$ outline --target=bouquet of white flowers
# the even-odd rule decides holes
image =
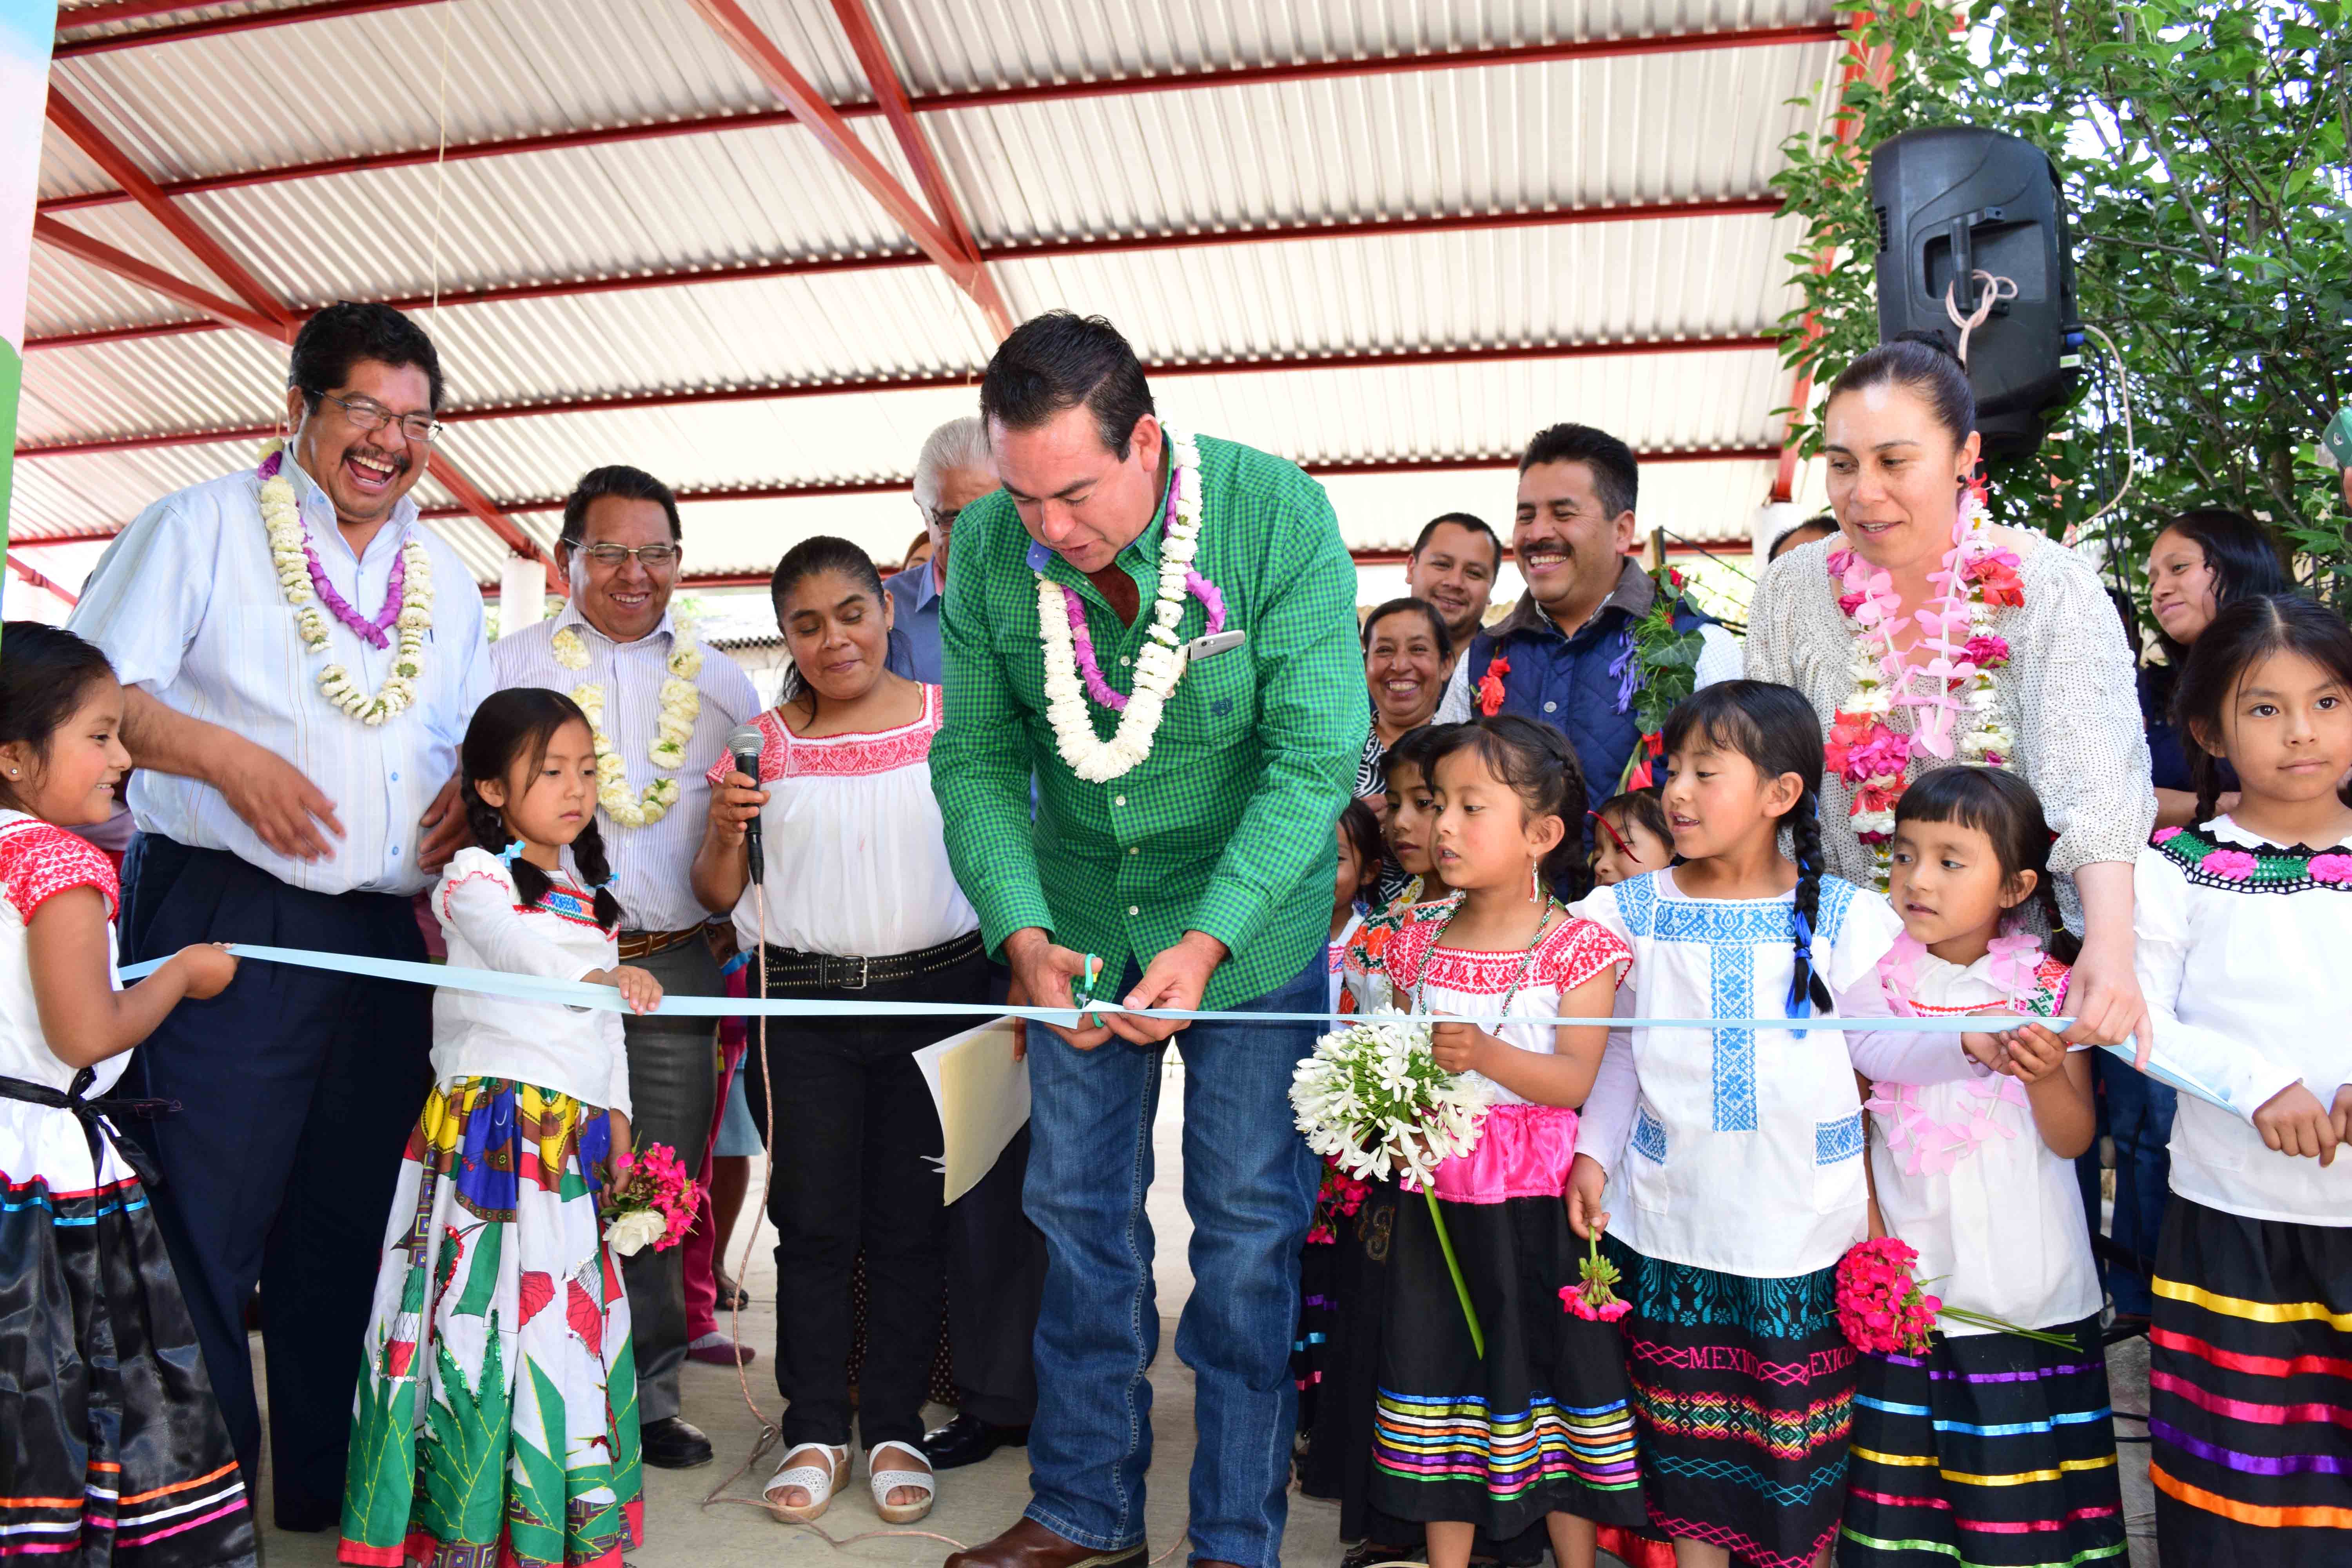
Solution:
[[[1362,1016],[1357,1023],[1320,1037],[1312,1055],[1298,1063],[1290,1093],[1297,1125],[1311,1148],[1349,1174],[1376,1180],[1397,1174],[1423,1193],[1477,1352],[1484,1354],[1483,1336],[1431,1184],[1433,1173],[1443,1159],[1469,1154],[1479,1142],[1488,1102],[1480,1080],[1443,1071],[1433,1058],[1428,1020],[1385,1009]]]

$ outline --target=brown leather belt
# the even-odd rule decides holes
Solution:
[[[769,988],[811,987],[862,990],[872,984],[902,981],[965,962],[983,950],[982,937],[977,931],[918,952],[875,957],[849,957],[809,952],[770,945],[764,948]]]
[[[618,938],[618,957],[622,961],[639,959],[659,953],[700,935],[704,927],[696,926],[670,931],[623,931]]]

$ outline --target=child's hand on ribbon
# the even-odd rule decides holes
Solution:
[[[2062,1038],[2041,1024],[2030,1024],[2004,1033],[1999,1037],[2008,1059],[2000,1070],[2025,1084],[2034,1084],[2062,1069],[2068,1049]]]

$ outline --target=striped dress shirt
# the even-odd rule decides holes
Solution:
[[[616,826],[600,809],[598,819],[628,930],[661,932],[699,925],[709,918],[690,888],[690,868],[704,836],[710,788],[705,774],[724,751],[728,732],[761,711],[763,706],[748,674],[725,653],[697,638],[703,656],[696,681],[702,700],[682,767],[674,773],[680,797],[661,820],[635,829]],[[539,686],[568,695],[583,682],[601,686],[606,697],[605,731],[624,763],[630,790],[636,795],[662,775],[648,756],[677,631],[668,613],[649,635],[631,644],[615,643],[595,628],[573,603],[553,618],[505,635],[490,649],[499,689]],[[552,638],[564,628],[576,631],[590,658],[586,668],[569,670],[553,657]]]
[[[421,816],[456,770],[457,750],[473,710],[491,688],[481,599],[464,560],[419,519],[408,498],[356,557],[336,524],[331,501],[289,458],[285,467],[327,581],[363,615],[383,605],[403,544],[420,539],[432,570],[432,621],[415,705],[384,724],[370,727],[348,716],[317,691],[318,671],[337,662],[370,692],[388,679],[397,643],[377,650],[330,616],[330,647],[320,657],[306,649],[278,582],[259,510],[260,477],[250,468],[184,489],[153,503],[114,540],[90,576],[68,627],[105,650],[125,685],[137,685],[169,708],[245,736],[292,763],[331,801],[345,835],[322,860],[298,861],[269,849],[209,783],[141,767],[131,781],[129,803],[138,827],[192,847],[226,851],[297,888],[335,896],[351,890],[414,895],[432,880],[415,864]]]

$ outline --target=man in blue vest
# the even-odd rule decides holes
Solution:
[[[1641,737],[1632,701],[1643,677],[1634,653],[1633,626],[1651,609],[1656,592],[1651,578],[1629,556],[1636,537],[1637,461],[1630,447],[1612,435],[1586,426],[1561,423],[1537,435],[1520,460],[1512,552],[1528,586],[1507,616],[1474,639],[1467,658],[1469,688],[1475,696],[1491,672],[1500,680],[1500,710],[1549,723],[1566,734],[1579,756],[1591,806],[1613,795]],[[1700,630],[1705,647],[1696,669],[1698,686],[1739,676],[1741,657],[1738,639],[1685,600],[1674,614],[1677,631]]]

